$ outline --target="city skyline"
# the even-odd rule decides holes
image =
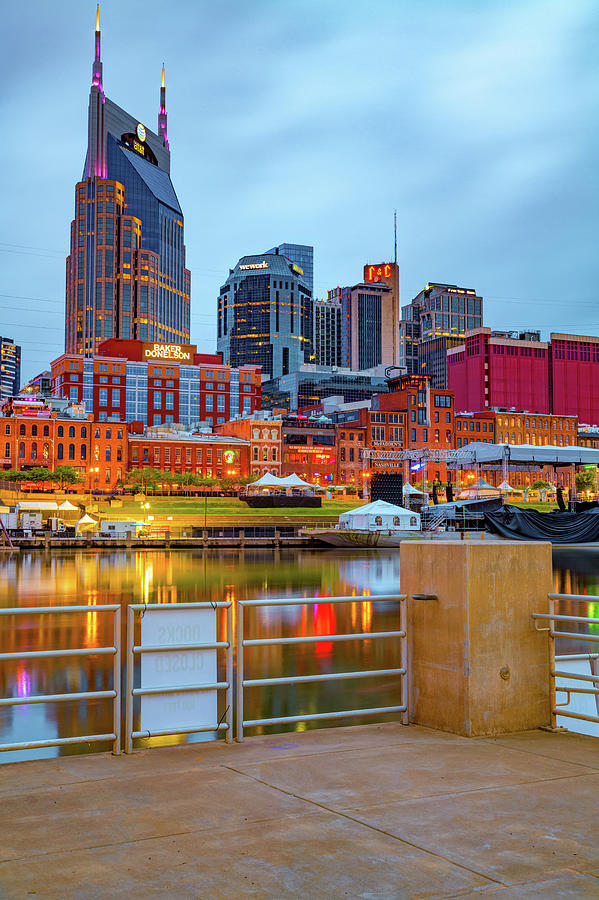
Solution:
[[[472,10],[469,3],[456,2],[429,12],[383,2],[380,17],[370,17],[362,4],[288,7],[271,16],[269,4],[233,5],[226,10],[181,3],[159,27],[149,4],[124,8],[108,0],[101,4],[105,90],[143,122],[154,122],[156,98],[148,93],[148,82],[158,85],[164,59],[169,90],[169,140],[175,151],[174,176],[186,216],[188,264],[193,276],[191,339],[203,353],[216,348],[215,302],[232,258],[287,240],[315,246],[315,296],[324,297],[328,288],[359,281],[364,263],[393,257],[393,208],[398,208],[401,304],[408,303],[429,280],[473,285],[485,299],[486,323],[495,328],[533,328],[587,334],[598,333],[592,290],[598,264],[593,249],[596,145],[589,111],[598,86],[589,37],[598,15],[592,4],[510,3],[497,10]],[[3,332],[23,347],[23,382],[41,370],[62,351],[64,279],[74,172],[80,171],[96,3],[66,4],[53,8],[35,2],[5,12],[9,51],[5,59],[12,73],[11,91],[4,104],[8,132],[27,139],[4,143],[4,165],[11,173],[5,193]],[[420,54],[423,35],[435,53]],[[48,72],[52,81],[53,104],[47,98]],[[273,50],[285,34],[285,48]],[[376,46],[376,55],[361,51]]]

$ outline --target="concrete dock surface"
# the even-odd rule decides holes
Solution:
[[[137,751],[129,757],[95,754],[0,765],[0,897],[51,900],[122,898],[369,898],[476,898],[599,897],[599,740],[578,735],[537,731],[491,739],[467,739],[418,727],[392,723],[249,738],[242,744],[206,743]]]

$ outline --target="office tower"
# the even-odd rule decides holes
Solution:
[[[83,175],[75,190],[75,217],[71,225],[70,253],[67,259],[65,345],[66,352],[92,357],[101,341],[112,337],[184,344],[190,341],[190,272],[185,266],[183,214],[170,177],[170,150],[167,135],[166,92],[163,65],[157,133],[112,102],[104,93],[100,43],[99,11],[97,12],[94,56],[88,113],[88,143]]]
[[[284,256],[277,254],[242,256],[221,288],[218,300],[218,318],[217,349],[223,356],[223,361],[233,366],[253,365],[262,366],[263,378],[278,377],[298,370],[302,363],[311,361],[313,354],[313,317],[312,294],[297,266]]]
[[[313,266],[314,250],[313,246],[288,243],[283,243],[266,251],[266,254],[271,254],[282,255],[301,269],[300,275],[313,296],[314,291],[313,282]]]
[[[396,262],[364,265],[364,283],[372,285],[378,283],[385,285],[388,289],[381,310],[382,339],[381,348],[381,361],[388,365],[401,366],[399,348],[399,325],[400,319],[399,296],[399,268]]]
[[[342,348],[342,309],[341,300],[337,297],[324,300],[314,300],[314,361],[316,365],[333,366],[344,366]]]
[[[483,300],[474,290],[443,283],[429,283],[409,304],[403,307],[399,328],[399,353],[400,365],[406,368],[408,374],[430,375],[432,387],[443,389],[447,386],[447,369],[446,356],[449,349],[463,342],[465,332],[482,327],[483,311]]]
[[[15,344],[13,339],[5,337],[0,337],[0,401],[4,401],[17,394],[19,390],[20,383],[21,347]]]

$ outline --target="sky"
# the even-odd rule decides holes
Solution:
[[[172,179],[184,212],[187,261],[192,273],[192,341],[202,353],[215,351],[217,292],[239,257],[285,242],[315,245],[315,295],[322,298],[331,287],[360,282],[364,264],[393,258],[393,212],[397,209],[401,302],[406,304],[431,280],[475,289],[484,299],[484,323],[493,328],[599,334],[599,131],[597,127],[599,6],[594,0],[216,0],[103,0],[101,9],[103,75],[105,95],[156,131],[162,61],[166,66],[167,104]],[[4,0],[1,11],[3,52],[0,60],[3,188],[0,227],[0,333],[22,344],[22,383],[44,369],[63,351],[65,262],[74,207],[74,186],[81,176],[87,139],[87,107],[93,55],[95,3],[88,0]]]

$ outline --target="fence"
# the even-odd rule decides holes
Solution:
[[[597,598],[581,595],[549,594],[549,613],[544,614],[538,613],[533,614],[533,620],[545,621],[550,624],[541,627],[535,625],[538,631],[542,631],[548,634],[550,642],[550,676],[551,726],[556,727],[558,716],[599,724],[599,653],[578,653],[555,655],[555,640],[572,641],[599,644],[599,634],[595,635],[572,631],[557,631],[555,623],[565,623],[557,626],[567,628],[569,623],[576,624],[584,623],[588,626],[599,626],[599,619],[586,616],[578,616],[555,614],[555,602],[571,601],[589,604],[597,602]],[[573,709],[566,709],[571,703],[572,695],[595,697],[597,715],[593,715]],[[565,667],[570,662],[589,661],[589,674],[568,671]],[[566,694],[566,702],[558,703],[557,694]],[[558,669],[557,663],[562,664]]]
[[[0,707],[18,706],[31,704],[106,699],[113,699],[113,732],[109,733],[62,737],[0,744],[0,751],[24,750],[47,747],[107,741],[113,742],[113,753],[117,755],[121,753],[121,692],[120,688],[121,670],[121,606],[116,604],[111,605],[13,608],[0,609],[0,617],[31,615],[60,615],[70,613],[82,613],[91,614],[113,612],[113,646],[49,650],[18,651],[0,653],[0,663],[11,660],[44,659],[63,657],[75,657],[101,655],[113,655],[113,690],[89,691],[47,695],[36,695],[0,698]]]
[[[133,604],[128,606],[127,617],[126,716],[126,735],[125,748],[127,753],[133,752],[133,739],[157,737],[167,735],[225,731],[225,740],[230,743],[232,736],[233,685],[232,610],[232,600],[212,603],[208,602],[176,604]],[[199,693],[208,691],[225,691],[225,708],[224,720],[207,724],[189,723],[156,730],[133,730],[134,696],[165,696],[184,693]],[[221,648],[225,650],[226,681],[218,681],[154,687],[134,687],[135,657],[147,654],[180,653],[191,651],[217,650]],[[174,612],[179,615],[190,610],[226,610],[226,641],[184,642],[176,644],[135,644],[135,617],[145,615],[149,610],[164,614]]]
[[[243,742],[244,728],[256,726],[265,726],[332,719],[380,715],[399,712],[403,713],[403,723],[408,725],[408,695],[407,676],[408,668],[406,595],[382,596],[374,597],[322,597],[314,599],[298,598],[286,598],[238,601],[237,620],[236,739]],[[246,688],[361,678],[388,676],[401,676],[401,704],[393,706],[348,710],[339,710],[327,712],[245,720],[244,715],[244,692]],[[282,677],[245,679],[244,651],[246,647],[295,645],[358,640],[376,640],[386,638],[400,638],[400,666],[395,668],[309,675],[293,675]],[[248,639],[244,632],[244,609],[252,607],[307,606],[322,603],[340,603],[373,602],[400,602],[400,613],[399,630],[395,631],[318,635]]]

